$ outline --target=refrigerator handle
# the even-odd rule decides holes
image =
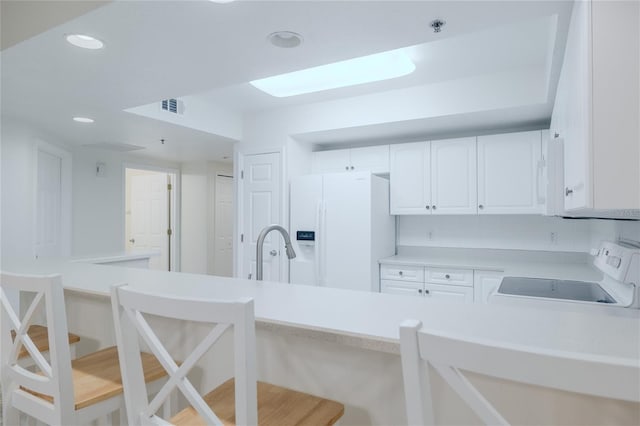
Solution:
[[[326,246],[325,241],[327,233],[326,230],[326,205],[324,201],[320,204],[320,224],[318,240],[320,243],[320,247],[317,248],[320,254],[319,261],[319,285],[322,286],[326,285],[325,281],[326,279]]]
[[[320,287],[321,283],[321,255],[320,251],[321,247],[321,237],[322,205],[322,201],[318,201],[316,208],[316,222],[315,226],[316,234],[315,239],[314,268],[314,272],[315,284]]]

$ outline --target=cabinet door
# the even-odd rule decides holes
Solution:
[[[498,271],[484,271],[476,270],[474,273],[474,302],[485,304],[489,302],[489,297],[499,286],[502,280],[503,273]]]
[[[319,151],[312,154],[312,172],[318,174],[327,173],[344,172],[350,170],[350,149],[341,149],[339,150]]]
[[[432,214],[477,214],[477,184],[476,137],[465,138],[436,141],[431,141],[431,190]]]
[[[388,294],[399,294],[413,296],[423,296],[423,283],[414,283],[397,281],[387,280],[381,280],[381,292]]]
[[[541,171],[541,131],[484,136],[478,137],[478,214],[540,214],[544,208],[538,201],[538,184]]]
[[[356,148],[351,149],[350,156],[351,161],[350,168],[355,171],[368,171],[379,174],[389,173],[389,145],[382,145],[384,146],[379,146]]]
[[[464,303],[473,303],[473,288],[469,287],[441,285],[426,283],[424,287],[425,296],[434,300],[441,300],[449,302]]]
[[[562,73],[567,77],[561,81],[567,86],[561,89],[566,92],[565,132],[563,136],[564,146],[564,180],[566,193],[564,206],[566,210],[578,209],[588,207],[591,203],[591,184],[587,180],[590,173],[589,161],[590,155],[590,124],[591,60],[589,39],[591,31],[591,2],[581,1],[574,4],[565,52]]]
[[[405,144],[391,145],[390,150],[390,208],[391,214],[429,214],[431,210],[430,181],[430,142],[419,142]]]

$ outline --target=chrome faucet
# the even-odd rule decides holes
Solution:
[[[259,234],[256,247],[256,280],[261,281],[263,278],[263,246],[265,238],[271,231],[276,230],[280,232],[285,242],[286,253],[289,260],[296,257],[288,232],[280,225],[273,224],[266,227]],[[271,254],[275,255],[274,250]]]

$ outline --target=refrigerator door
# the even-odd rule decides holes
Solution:
[[[290,234],[297,256],[290,263],[290,282],[294,284],[319,285],[320,276],[319,272],[320,264],[319,260],[320,252],[319,230],[320,212],[322,201],[323,183],[321,175],[309,175],[292,179],[290,187]]]
[[[322,249],[322,259],[323,285],[340,288],[365,291],[371,291],[372,287],[371,264],[372,260],[371,247],[371,173],[345,173],[324,175],[323,188],[325,211],[324,225],[320,239],[324,245]]]

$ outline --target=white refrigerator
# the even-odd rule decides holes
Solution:
[[[342,173],[304,176],[292,179],[290,186],[290,233],[297,255],[290,263],[290,283],[332,287],[347,289],[380,292],[378,260],[395,254],[395,218],[389,214],[389,181],[367,172],[348,172]]]

